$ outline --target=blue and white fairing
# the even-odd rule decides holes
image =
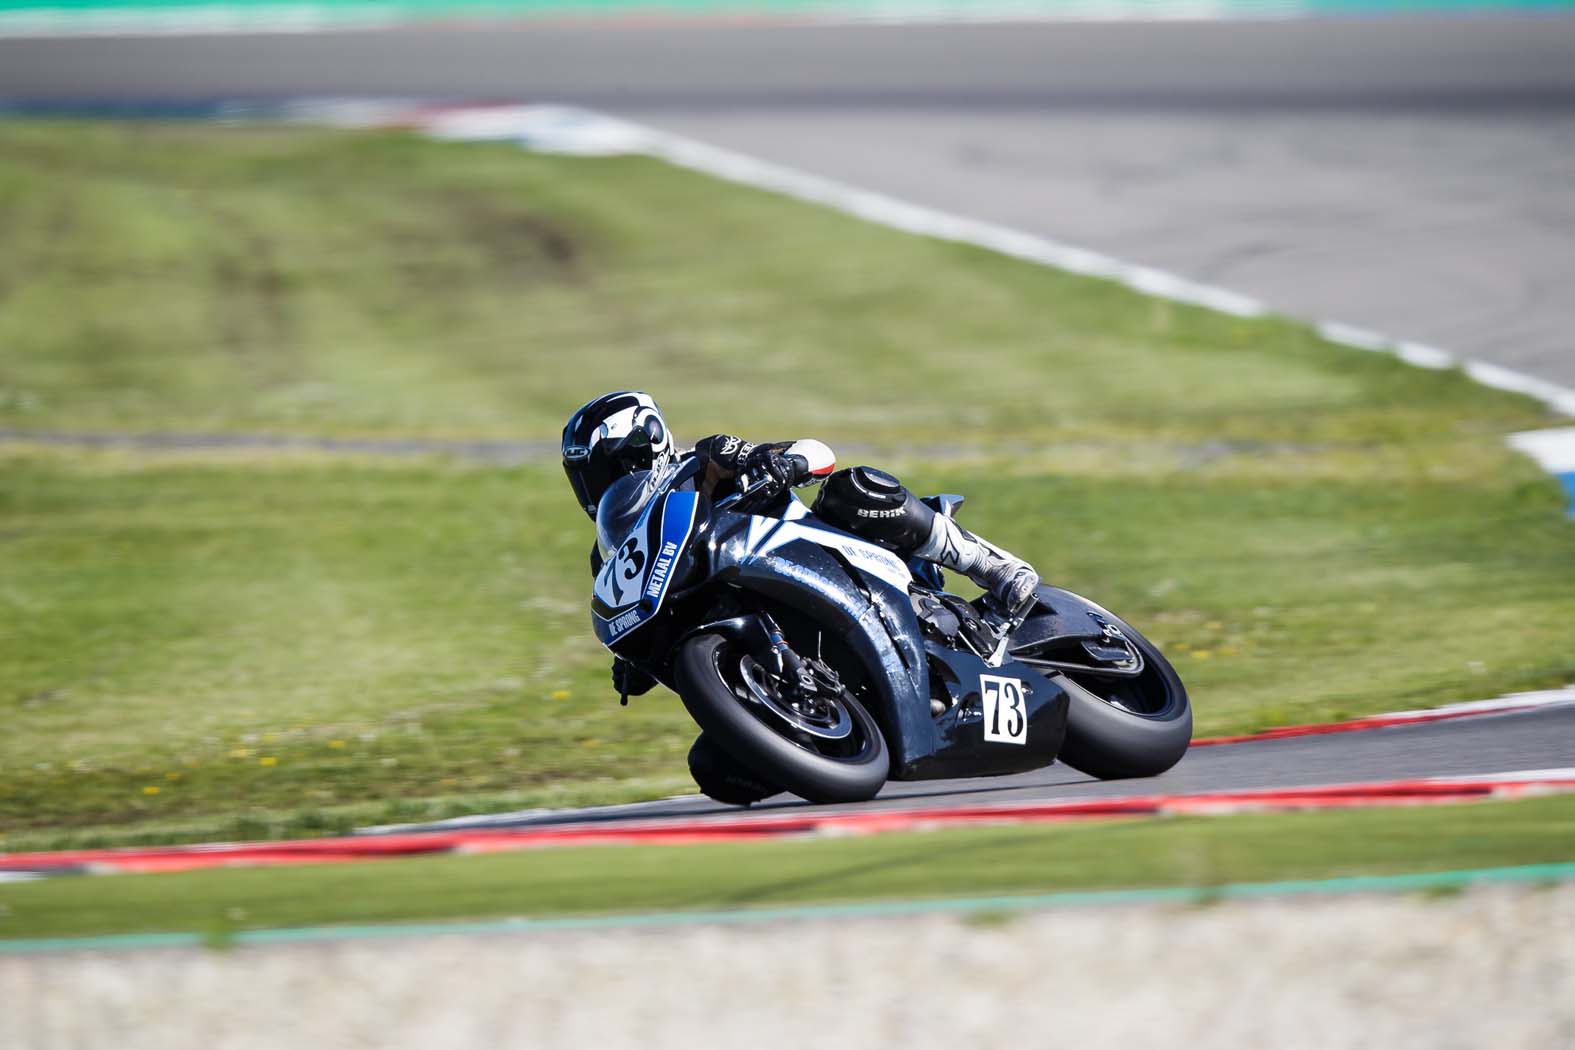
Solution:
[[[866,704],[881,726],[893,753],[892,778],[905,780],[1016,773],[1051,763],[1064,737],[1067,703],[1064,691],[1015,659],[992,667],[970,652],[947,648],[923,636],[909,594],[916,578],[908,564],[889,550],[813,519],[795,500],[781,519],[721,513],[711,524],[711,574],[796,610],[838,637],[869,674]],[[986,726],[986,689],[1007,682],[1019,716],[1012,734],[991,736],[994,726]],[[932,676],[947,680],[955,701],[942,717],[931,716]]]
[[[903,560],[889,550],[840,530],[821,524],[811,517],[802,504],[794,498],[782,520],[751,515],[744,543],[745,550],[751,558],[765,558],[791,543],[803,541],[840,553],[850,564],[865,573],[902,591],[913,581],[912,572]]]
[[[819,630],[845,648],[867,677],[866,705],[881,727],[892,752],[892,777],[902,779],[1003,774],[1041,767],[1052,761],[1065,734],[1067,694],[1035,671],[1015,660],[991,667],[970,652],[947,648],[923,636],[908,592],[916,580],[907,563],[891,551],[820,522],[797,499],[788,499],[775,516],[740,513],[690,491],[659,488],[687,483],[680,471],[631,496],[649,502],[623,504],[633,525],[607,529],[601,543],[607,558],[597,574],[592,605],[594,633],[610,649],[659,677],[669,650],[695,629],[724,629],[738,622],[736,611],[709,619],[709,595],[724,592],[749,594],[804,618]],[[1007,683],[1020,718],[1014,731],[995,737],[985,726],[985,693],[991,684]],[[955,703],[942,717],[932,717],[930,700],[936,674],[947,681]]]
[[[663,492],[651,500],[632,529],[615,550],[608,551],[605,562],[596,578],[592,606],[594,631],[604,646],[614,647],[658,615],[671,588],[677,564],[687,548],[695,528],[700,497],[694,492]]]

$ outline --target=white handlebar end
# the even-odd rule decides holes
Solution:
[[[835,457],[831,448],[818,440],[810,439],[799,439],[785,450],[785,454],[802,456],[808,463],[811,474],[810,482],[823,479],[835,470]]]

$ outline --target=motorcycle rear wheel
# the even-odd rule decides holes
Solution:
[[[730,754],[756,772],[760,778],[814,803],[860,802],[874,797],[888,778],[890,759],[881,729],[866,709],[848,692],[823,704],[823,710],[799,714],[779,689],[780,684],[761,668],[741,645],[719,634],[700,634],[683,644],[673,665],[679,696],[695,721]]]
[[[1188,694],[1176,671],[1155,645],[1119,617],[1106,613],[1141,654],[1145,667],[1137,679],[1088,672],[1062,671],[1056,677],[1070,695],[1066,740],[1057,759],[1085,774],[1107,780],[1158,776],[1179,762],[1190,746],[1193,718]],[[1024,657],[1024,662],[1033,665],[1033,659]]]

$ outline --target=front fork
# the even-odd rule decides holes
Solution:
[[[789,645],[781,628],[770,614],[762,609],[697,627],[691,634],[713,632],[727,635],[744,644],[752,656],[764,667],[774,670],[787,693],[807,697],[828,694],[838,697],[844,689],[837,671],[824,662],[819,651],[814,659],[803,658]]]
[[[839,674],[823,660],[818,644],[816,658],[807,660],[799,656],[787,642],[780,627],[769,613],[762,610],[756,613],[765,631],[770,653],[775,662],[780,677],[788,691],[807,698],[825,694],[835,697],[844,692]]]

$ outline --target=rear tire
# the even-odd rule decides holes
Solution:
[[[1106,613],[1144,657],[1145,668],[1135,680],[1077,672],[1062,672],[1058,680],[1071,695],[1066,738],[1058,758],[1079,771],[1101,779],[1121,779],[1158,776],[1175,765],[1186,753],[1192,736],[1192,713],[1187,692],[1174,668],[1153,644],[1122,620]]]
[[[701,634],[682,644],[674,666],[679,696],[704,733],[762,780],[815,803],[857,802],[875,797],[889,774],[889,754],[877,722],[852,695],[845,692],[838,702],[852,723],[847,739],[824,753],[813,736],[791,739],[750,709],[753,705],[737,689],[735,667],[747,655],[742,646],[719,634]]]

